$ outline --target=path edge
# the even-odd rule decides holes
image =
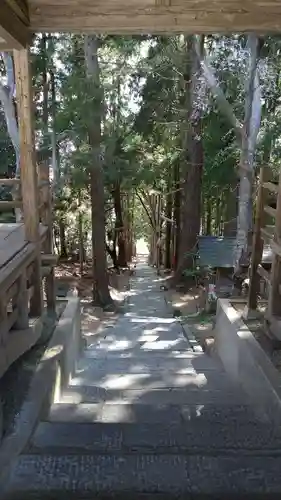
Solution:
[[[176,318],[177,323],[181,326],[182,332],[189,344],[189,346],[194,352],[199,353],[203,352],[203,349],[201,345],[193,333],[190,326],[179,319]],[[164,292],[164,299],[167,307],[170,313],[173,314],[173,309],[172,300],[170,299],[169,292],[165,291]]]
[[[39,420],[48,412],[53,402],[57,401],[63,388],[66,386],[76,366],[76,362],[83,347],[81,331],[81,314],[80,299],[70,291],[65,299],[66,305],[64,310],[58,322],[32,377],[31,383],[17,419],[12,433],[3,438],[0,445],[0,490],[4,495],[4,490],[5,480],[11,467],[18,456],[23,451]]]
[[[237,382],[247,395],[249,399],[257,410],[264,414],[267,419],[280,425],[281,415],[281,387],[280,374],[257,341],[248,327],[244,322],[241,316],[232,305],[230,300],[226,299],[219,299],[217,303],[216,322],[214,332],[214,346],[215,352],[221,361],[225,370],[233,380]]]

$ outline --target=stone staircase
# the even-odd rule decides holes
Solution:
[[[184,338],[179,323],[170,318],[158,286],[151,283],[154,278],[150,269],[143,267],[133,282],[130,306],[127,313],[118,320],[115,326],[101,332],[89,341],[83,357],[78,363],[76,373],[59,402],[53,405],[47,417],[39,423],[28,445],[13,467],[1,498],[14,499],[82,500],[87,499],[193,499],[270,498],[281,493],[281,431],[269,422],[257,416],[239,387],[232,384],[218,362],[203,353],[195,353]]]

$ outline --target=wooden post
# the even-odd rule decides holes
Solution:
[[[271,272],[270,287],[269,294],[268,311],[269,317],[278,316],[276,317],[281,317],[281,298],[279,290],[279,286],[281,283],[281,257],[276,252],[273,257]],[[281,171],[279,177],[279,181],[277,197],[276,213],[275,222],[275,230],[274,241],[280,248],[281,244]]]
[[[160,275],[162,255],[161,242],[161,217],[160,219],[161,211],[161,199],[159,194],[158,194],[156,195],[155,196],[155,201],[156,215],[155,213],[156,219],[156,223],[157,231],[156,242],[157,248],[156,246],[157,264],[157,275]]]
[[[19,279],[19,289],[17,295],[13,301],[13,307],[18,309],[18,314],[16,322],[13,327],[15,329],[26,329],[29,327],[28,308],[28,297],[27,282],[26,269],[24,269]]]
[[[47,226],[48,230],[46,239],[43,246],[43,249],[46,254],[53,254],[53,245],[52,222],[52,196],[49,181],[49,167],[46,163],[40,165],[38,170],[39,172],[39,183],[45,183],[41,188],[41,195],[40,199],[41,205],[41,221],[43,225]],[[49,274],[45,277],[46,288],[46,292],[47,306],[48,310],[55,311],[56,301],[55,292],[54,269],[51,265],[51,270]]]
[[[0,348],[1,346],[2,350],[6,343],[8,330],[7,323],[7,305],[4,294],[3,296],[0,296]]]
[[[265,224],[265,219],[264,206],[266,202],[266,195],[265,190],[263,187],[263,183],[271,179],[271,171],[269,167],[261,167],[257,200],[254,232],[251,261],[250,272],[249,292],[246,310],[244,312],[244,316],[248,316],[252,311],[256,311],[257,307],[257,297],[259,292],[260,278],[259,274],[257,271],[258,267],[262,260],[263,248],[263,240],[261,236],[261,229]]]
[[[23,49],[18,51],[14,51],[14,58],[19,128],[20,144],[20,173],[23,207],[23,211],[26,239],[35,245],[34,271],[33,278],[34,293],[30,303],[30,313],[34,316],[41,316],[43,308],[43,301],[41,271],[41,255],[39,230],[38,195],[38,185],[36,165],[33,122],[33,117],[32,108],[33,108],[31,72],[28,49]]]

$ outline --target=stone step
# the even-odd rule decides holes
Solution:
[[[228,406],[210,405],[180,405],[132,404],[99,403],[95,404],[65,404],[59,403],[52,406],[47,420],[53,422],[65,422],[88,423],[95,422],[118,423],[157,423],[162,425],[181,424],[192,419],[197,418],[205,419],[209,423],[214,421],[218,422],[225,423],[231,420],[243,422],[251,421],[255,418],[251,407],[244,405],[232,405]]]
[[[102,454],[44,455],[40,456],[36,455],[23,455],[18,458],[5,485],[5,491],[2,491],[2,498],[9,500],[27,500],[31,499],[50,500],[82,500],[97,498],[104,500],[171,500],[208,499],[225,500],[254,498],[268,500],[279,497],[281,493],[281,457],[247,456],[235,456],[173,455],[169,454],[157,455],[153,454],[127,455]]]
[[[113,402],[116,404],[133,403],[144,404],[173,404],[177,405],[182,404],[219,404],[224,405],[237,404],[241,404],[245,402],[244,396],[239,389],[228,390],[212,388],[208,389],[190,386],[188,389],[184,388],[174,388],[152,389],[144,387],[136,390],[128,389],[121,390],[107,389],[95,386],[80,385],[78,386],[70,386],[66,388],[61,397],[61,402],[74,404],[85,403],[90,403]]]
[[[231,420],[224,422],[195,417],[190,420],[180,424],[174,424],[114,423],[85,423],[81,424],[64,422],[63,423],[45,422],[39,424],[25,453],[62,454],[67,455],[72,453],[91,454],[117,453],[179,454],[226,455],[239,453],[245,455],[256,453],[267,456],[276,455],[281,455],[281,432],[277,430],[273,431],[269,425],[254,421],[247,422]]]
[[[129,354],[109,354],[102,356],[94,350],[85,350],[84,357],[80,360],[78,365],[81,370],[86,366],[95,366],[96,369],[108,370],[108,374],[118,372],[129,373],[141,370],[149,371],[168,370],[173,370],[177,371],[183,369],[189,369],[198,372],[218,371],[224,374],[222,367],[217,361],[211,358],[206,353],[177,353],[167,356],[165,354],[154,353],[150,355],[147,353],[138,354],[138,356]]]
[[[166,354],[168,356],[173,356],[174,353],[178,353],[184,356],[189,353],[193,352],[186,340],[177,340],[169,342],[167,341],[162,341],[151,343],[143,343],[128,341],[123,343],[120,341],[97,345],[96,343],[88,345],[87,352],[95,353],[94,354],[97,358],[102,357],[127,355],[140,356],[156,356],[154,355],[162,356]]]
[[[202,369],[210,367],[214,369],[218,369],[219,363],[204,353],[199,353],[189,350],[168,349],[158,350],[147,350],[147,351],[140,349],[138,351],[135,349],[121,349],[118,351],[106,351],[99,349],[88,347],[84,352],[84,357],[87,358],[104,361],[111,360],[121,360],[130,359],[132,364],[134,360],[138,362],[145,362],[152,363],[154,360],[159,363],[162,361],[167,362],[171,361],[175,364],[179,360],[184,360],[187,365],[200,367]]]
[[[94,365],[77,372],[70,382],[70,387],[85,386],[91,386],[100,387],[101,389],[118,391],[127,390],[146,390],[172,388],[176,388],[188,390],[193,390],[198,388],[207,389],[213,388],[223,390],[232,390],[236,387],[229,379],[226,375],[222,376],[221,372],[212,371],[208,373],[198,373],[194,372],[186,373],[182,373],[183,370],[174,371],[160,370],[156,372],[143,371],[140,373],[135,372],[115,373],[108,367],[104,370],[97,369]]]
[[[95,336],[90,345],[89,348],[108,352],[125,351],[133,349],[137,352],[139,350],[146,352],[147,351],[157,351],[161,352],[172,349],[180,350],[190,352],[190,346],[184,335],[174,332],[161,332],[157,331],[157,335],[147,335],[143,333],[143,328],[140,328],[138,332],[133,333],[128,332],[128,336],[124,338],[122,334],[123,327],[119,326],[120,332],[116,327],[112,329],[112,333],[109,333],[109,329],[102,331],[103,335]]]

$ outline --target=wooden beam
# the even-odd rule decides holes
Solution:
[[[20,179],[18,178],[1,178],[0,181],[0,185],[11,186],[15,185],[19,185],[20,183]]]
[[[41,255],[42,263],[47,263],[48,265],[55,266],[57,263],[58,259],[58,255],[52,254],[46,254],[44,253]]]
[[[49,175],[49,167],[47,163],[42,163],[39,167],[39,183],[44,185],[40,191],[40,197],[41,201],[40,205],[41,221],[47,228],[47,236],[43,244],[43,249],[46,254],[52,254],[53,250],[53,241],[52,226],[53,222],[52,213],[52,197],[50,188]],[[51,311],[55,311],[56,304],[56,300],[54,275],[54,271],[53,266],[50,266],[50,271],[46,275],[45,287],[47,303],[47,308]],[[41,254],[41,261],[43,257]]]
[[[19,185],[21,184],[20,178],[0,178],[0,185],[8,186]],[[49,185],[49,181],[42,181],[38,183],[38,189],[41,189]]]
[[[22,206],[22,202],[19,200],[11,200],[7,201],[0,201],[0,212],[7,211],[11,211],[15,208],[21,208]]]
[[[250,314],[250,311],[255,311],[257,308],[257,301],[260,285],[260,277],[257,271],[262,260],[263,248],[262,229],[265,223],[265,215],[264,208],[267,198],[267,194],[264,188],[264,183],[268,181],[271,176],[271,172],[269,168],[264,166],[260,170],[259,186],[256,207],[256,213],[254,230],[253,241],[253,245],[249,275],[250,280],[249,285],[249,290],[246,309],[245,313]]]
[[[148,33],[168,33],[203,34],[243,32],[249,32],[266,33],[271,32],[280,33],[280,24],[281,6],[279,0],[264,0],[259,2],[235,0],[182,0],[175,1],[163,0],[132,0],[128,2],[121,0],[63,0],[29,0],[29,8],[32,32],[70,32],[127,34]]]
[[[269,291],[269,295],[268,312],[270,316],[281,316],[281,297],[279,292],[280,288],[281,278],[281,244],[280,246],[281,238],[281,173],[280,171],[278,189],[276,210],[275,225],[275,232],[274,239],[271,243],[272,249],[275,255],[274,255],[271,268],[271,281],[270,279],[271,286]]]
[[[257,271],[260,276],[268,283],[270,282],[270,273],[264,269],[262,265],[260,263],[257,268]]]
[[[27,27],[29,24],[29,18],[27,2],[24,0],[6,0],[6,2],[11,8],[14,12],[23,22]]]
[[[281,245],[276,242],[277,241],[272,240],[270,243],[271,248],[274,254],[277,256],[281,257]]]
[[[42,266],[41,269],[41,273],[42,277],[47,277],[52,271],[52,267],[50,266]]]
[[[19,287],[18,294],[13,299],[13,307],[18,310],[17,320],[14,325],[14,329],[18,330],[19,329],[23,329],[28,328],[29,324],[28,309],[28,301],[27,280],[26,269],[23,269],[21,275],[19,279]]]
[[[275,218],[277,213],[276,209],[273,208],[267,205],[264,208],[264,210],[267,214],[273,218]]]
[[[34,260],[34,256],[35,246],[32,244],[28,244],[10,260],[8,264],[0,269],[0,290],[6,290],[10,288],[20,276],[21,272],[24,267],[28,267]]]
[[[263,188],[268,190],[269,191],[277,194],[278,192],[278,184],[276,184],[272,182],[264,182],[263,184]]]
[[[266,227],[262,228],[261,229],[261,237],[266,241],[270,243],[274,236],[274,230],[272,231],[269,230],[266,225]]]
[[[17,14],[9,3],[5,0],[1,0],[0,5],[0,37],[4,39],[6,44],[6,50],[20,49],[27,46],[31,40],[31,35],[29,31],[28,26],[19,18]]]
[[[34,140],[33,117],[32,113],[33,101],[31,87],[31,70],[28,49],[23,49],[19,51],[14,51],[14,58],[16,85],[18,114],[19,122],[20,148],[20,173],[24,220],[26,240],[35,244],[35,254],[33,278],[34,294],[31,301],[31,314],[35,316],[40,316],[43,309],[43,298],[41,276],[41,258],[38,205],[38,183]]]

